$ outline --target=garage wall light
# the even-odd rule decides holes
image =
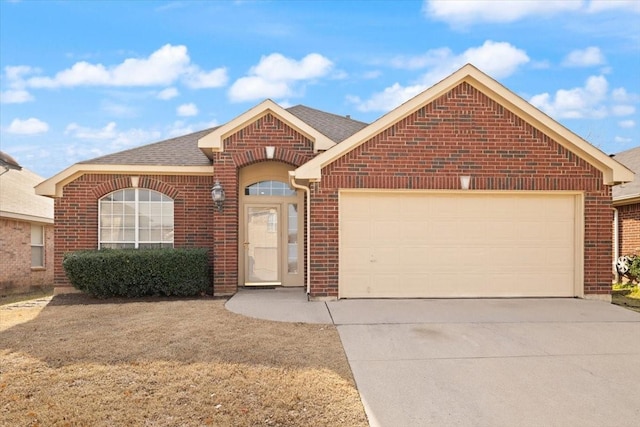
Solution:
[[[469,190],[470,186],[471,178],[471,176],[460,176],[460,183],[461,189],[465,190]]]

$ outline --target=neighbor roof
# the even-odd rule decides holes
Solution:
[[[42,182],[44,178],[24,168],[20,170],[12,169],[1,175],[0,176],[0,217],[34,222],[53,223],[54,213],[54,203],[52,199],[37,195],[34,189],[36,185]]]
[[[622,152],[615,155],[613,158],[624,165],[636,174],[636,178],[634,181],[614,186],[612,192],[614,204],[624,204],[640,202],[640,179],[638,179],[638,174],[640,174],[640,146]]]

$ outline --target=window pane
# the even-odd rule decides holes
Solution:
[[[34,245],[43,245],[43,227],[38,225],[33,225],[32,223],[31,228],[31,244]]]
[[[127,201],[135,201],[135,189],[126,189],[128,190],[124,190],[124,200]]]
[[[139,242],[157,242],[152,244],[158,245],[160,241],[166,242],[169,248],[173,246],[173,215],[174,203],[172,199],[161,193],[145,189],[125,189],[110,194],[101,199],[99,203],[100,209],[100,247],[109,248],[140,247]]]
[[[44,247],[40,246],[40,247],[35,246],[31,248],[31,266],[34,267],[43,267],[44,265]]]
[[[275,196],[294,196],[296,193],[295,189],[291,189],[287,183],[279,181],[262,181],[250,185],[245,188],[245,195]]]

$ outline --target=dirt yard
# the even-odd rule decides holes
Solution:
[[[0,306],[0,424],[10,426],[106,426],[123,425],[168,426],[334,426],[338,425],[367,426],[367,420],[336,330],[333,326],[283,323],[254,320],[224,310],[224,301],[207,298],[188,300],[96,300],[80,295],[61,295],[43,299],[38,303],[29,302]]]

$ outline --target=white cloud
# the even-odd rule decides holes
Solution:
[[[49,126],[47,123],[40,120],[36,118],[29,118],[25,120],[15,118],[11,123],[7,129],[8,134],[9,133],[27,135],[33,135],[38,134],[45,133],[49,130]]]
[[[441,48],[428,51],[424,54],[412,58],[408,57],[398,57],[393,65],[398,66],[402,65],[410,67],[426,67],[430,69],[424,74],[412,85],[406,87],[396,83],[380,92],[374,94],[367,100],[362,100],[358,97],[351,96],[347,99],[356,105],[359,111],[388,111],[396,107],[449,75],[466,64],[471,63],[495,78],[505,78],[516,72],[520,66],[530,61],[525,51],[521,50],[506,42],[496,42],[489,40],[480,46],[471,48],[457,55],[448,48]]]
[[[216,120],[194,123],[187,123],[182,120],[177,120],[168,127],[167,132],[167,138],[176,137],[186,135],[198,131],[214,127],[220,125]]]
[[[225,86],[228,81],[227,71],[226,68],[219,68],[207,72],[199,70],[197,67],[193,67],[183,78],[185,84],[189,87],[194,89],[211,88],[216,88]]]
[[[377,111],[387,111],[399,105],[415,96],[425,90],[424,85],[417,85],[404,87],[397,83],[386,88],[381,92],[375,93],[369,99],[364,101],[357,97],[352,96],[348,96],[347,100],[357,105],[357,109],[362,112]]]
[[[598,47],[592,46],[582,50],[575,50],[569,53],[563,62],[563,65],[569,67],[589,67],[604,64],[605,60],[604,56]]]
[[[98,129],[83,127],[74,122],[69,124],[65,129],[64,133],[78,139],[94,139],[103,140],[115,138],[117,134],[116,129],[116,122],[110,122],[102,128]]]
[[[106,100],[101,103],[101,107],[104,112],[112,116],[117,117],[123,117],[130,118],[138,116],[136,109],[131,106],[117,103],[107,100]]]
[[[33,100],[34,98],[30,93],[25,90],[19,89],[11,89],[0,93],[0,103],[8,104],[15,103],[23,103],[28,102]]]
[[[14,86],[18,85],[35,88],[50,88],[88,86],[130,87],[165,86],[170,85],[181,79],[186,86],[196,89],[219,87],[226,85],[227,81],[226,68],[220,68],[209,71],[204,71],[191,62],[186,46],[166,44],[147,57],[139,58],[128,58],[119,64],[107,66],[99,63],[92,63],[85,61],[80,61],[50,77],[44,76],[25,77],[30,74],[39,73],[39,70],[27,66],[5,67],[5,73]]]
[[[176,112],[178,116],[185,117],[194,116],[198,114],[198,110],[197,106],[193,103],[188,103],[190,104],[183,104],[178,107],[177,108]]]
[[[583,6],[583,2],[572,0],[540,1],[506,1],[484,0],[459,0],[455,1],[445,0],[425,0],[423,8],[424,13],[434,19],[446,22],[452,25],[466,25],[478,22],[497,22],[501,23],[514,22],[529,16],[550,16],[562,12],[580,10]]]
[[[179,91],[174,87],[169,87],[159,92],[156,96],[158,99],[165,100],[169,100],[178,96],[179,95]]]
[[[617,102],[622,103],[635,103],[640,102],[640,96],[627,92],[626,89],[621,87],[622,88],[617,88],[612,91],[612,99]]]
[[[275,53],[267,56],[263,56],[258,64],[250,69],[249,75],[236,80],[229,90],[229,97],[233,102],[247,101],[265,98],[280,98],[294,96],[300,82],[311,81],[328,75],[333,67],[333,63],[322,55],[315,53],[310,54],[298,61],[284,56],[279,53]]]
[[[612,107],[612,111],[613,115],[618,116],[625,116],[629,115],[634,114],[636,110],[634,106],[630,105],[616,105]]]
[[[101,64],[92,64],[84,61],[76,63],[70,68],[59,72],[53,77],[33,77],[28,80],[29,86],[39,88],[47,88],[85,86],[95,85],[100,86],[142,86],[165,85],[170,84],[185,72],[190,62],[186,47],[167,44],[151,54],[148,58],[128,58],[116,66],[106,67]]]
[[[592,76],[587,79],[584,87],[580,87],[567,90],[563,89],[558,90],[553,97],[548,93],[544,93],[533,96],[530,100],[531,104],[557,119],[564,118],[601,118],[607,116],[607,109],[601,104],[606,100],[608,88],[608,82],[604,76]]]
[[[640,13],[640,2],[637,0],[592,0],[589,4],[588,11],[592,13],[596,13],[608,10],[620,9],[629,11],[631,12]]]
[[[624,121],[619,121],[618,124],[621,128],[634,128],[636,124],[634,120],[622,120]]]
[[[633,139],[624,137],[616,136],[614,139],[615,142],[620,143],[624,143],[624,144],[632,142],[632,140]]]
[[[109,152],[114,150],[127,148],[154,141],[160,139],[162,135],[161,131],[135,128],[124,130],[118,130],[116,122],[110,122],[102,128],[93,128],[81,126],[76,123],[70,123],[66,128],[64,133],[76,139],[92,141],[105,141],[106,144],[102,143],[100,152],[94,155],[100,155],[104,152]]]

